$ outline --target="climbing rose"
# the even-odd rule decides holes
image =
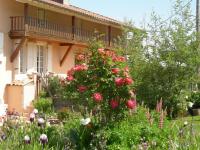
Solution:
[[[137,104],[136,101],[137,100],[131,99],[127,101],[126,106],[130,109],[135,109]]]
[[[113,74],[118,74],[120,71],[120,69],[118,68],[113,68],[112,71]]]
[[[68,82],[69,81],[73,81],[74,79],[74,77],[70,75],[70,76],[67,77]]]
[[[99,102],[103,100],[103,98],[101,94],[102,93],[94,93],[93,96],[94,101]]]
[[[124,79],[124,83],[127,85],[129,85],[133,83],[133,80],[129,77],[128,77]]]
[[[118,101],[117,101],[113,99],[113,100],[110,101],[110,104],[112,108],[113,109],[117,108],[119,105]]]
[[[125,83],[124,82],[123,78],[120,77],[115,79],[115,83],[117,86],[121,86]]]
[[[81,93],[85,92],[87,89],[87,87],[82,85],[78,87],[78,91]]]

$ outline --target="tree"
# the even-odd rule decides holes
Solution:
[[[196,39],[195,27],[195,23],[194,19],[191,14],[190,5],[185,6],[181,0],[177,0],[173,8],[173,12],[174,16],[167,21],[163,21],[159,16],[154,13],[152,13],[151,21],[148,26],[148,31],[144,29],[146,32],[146,34],[142,34],[138,37],[134,37],[127,49],[130,56],[129,62],[130,62],[131,73],[133,77],[136,81],[135,83],[137,95],[137,100],[143,101],[151,107],[155,107],[156,101],[162,98],[164,101],[165,106],[167,106],[169,111],[177,112],[178,105],[183,102],[183,91],[188,91],[191,84],[197,84],[199,81],[199,72],[198,72],[200,61],[200,53],[198,47],[198,43]],[[137,42],[137,40],[141,42]],[[136,40],[136,44],[134,43]]]

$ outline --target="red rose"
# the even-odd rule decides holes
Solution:
[[[128,77],[124,79],[125,84],[128,85],[132,84],[133,82],[133,80],[129,77]]]
[[[119,105],[118,101],[114,100],[112,100],[111,99],[110,104],[112,108],[113,109],[117,108]]]
[[[81,93],[85,92],[87,89],[87,87],[82,85],[78,87],[78,91]]]
[[[73,81],[74,79],[74,77],[70,75],[71,76],[67,76],[67,80],[69,81]]]
[[[84,64],[80,65],[76,65],[73,69],[73,70],[78,72],[79,71],[87,70],[89,68]]]
[[[74,72],[73,68],[67,71],[67,75],[69,76],[74,74]]]
[[[121,56],[115,56],[112,58],[113,62],[125,62],[126,58],[125,60],[125,57]]]
[[[120,71],[120,69],[118,68],[113,68],[112,71],[113,74],[118,74]]]
[[[101,94],[102,93],[94,93],[93,96],[94,101],[99,102],[100,102],[104,99],[103,98]]]
[[[120,77],[115,79],[115,84],[118,86],[122,86],[124,83],[124,79]]]
[[[137,104],[136,101],[137,100],[131,99],[127,101],[126,106],[130,109],[135,109]]]

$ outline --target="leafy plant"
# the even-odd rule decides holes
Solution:
[[[52,100],[49,98],[40,98],[34,101],[34,107],[40,111],[41,112],[46,113],[50,113],[52,110]]]

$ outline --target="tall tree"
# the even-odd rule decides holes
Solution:
[[[130,65],[132,69],[132,75],[135,79],[136,83],[137,99],[143,101],[151,107],[155,106],[157,99],[158,101],[161,97],[164,101],[165,106],[167,106],[169,110],[176,112],[178,108],[178,104],[183,103],[183,91],[187,91],[192,84],[197,84],[199,81],[199,79],[200,52],[198,48],[197,39],[196,41],[195,18],[191,14],[190,5],[186,5],[182,0],[177,0],[174,5],[172,13],[174,15],[168,19],[163,21],[163,19],[154,13],[152,13],[151,21],[148,25],[148,31],[144,29],[143,31],[146,31],[146,34],[142,34],[138,37],[136,36],[130,41],[128,46],[126,46],[128,53],[130,57],[129,59]],[[143,40],[141,43],[141,37]]]

